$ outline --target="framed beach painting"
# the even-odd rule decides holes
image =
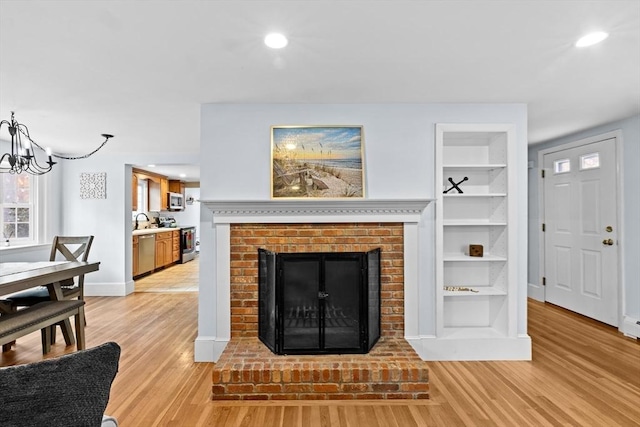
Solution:
[[[288,198],[364,198],[363,126],[341,126],[319,125],[317,126],[271,126],[271,197],[275,199]]]

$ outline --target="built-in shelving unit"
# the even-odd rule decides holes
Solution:
[[[436,311],[436,340],[440,340],[445,360],[477,360],[518,358],[507,355],[510,340],[517,339],[517,264],[515,260],[517,220],[515,193],[515,125],[438,124],[436,128]],[[469,245],[483,245],[483,256],[471,256]],[[454,182],[460,190],[452,187]]]

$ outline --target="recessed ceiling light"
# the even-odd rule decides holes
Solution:
[[[275,49],[279,49],[287,46],[288,42],[287,38],[283,35],[279,33],[270,33],[265,37],[264,42],[268,47]]]
[[[154,164],[149,164],[148,167],[153,168],[157,166]]]
[[[186,174],[182,173],[178,175],[180,176],[178,177],[185,178],[186,176]]]
[[[575,47],[585,47],[593,45],[598,43],[606,39],[609,35],[608,33],[600,31],[601,32],[594,32],[586,35],[582,37],[576,42]]]

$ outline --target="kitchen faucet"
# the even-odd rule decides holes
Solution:
[[[148,223],[150,220],[148,216],[143,212],[139,213],[138,213],[135,218],[135,226],[134,230],[137,230],[138,228],[138,217],[141,215],[143,215],[146,219]]]

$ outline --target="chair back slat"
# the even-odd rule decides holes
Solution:
[[[87,261],[90,249],[94,236],[82,236],[76,237],[56,236],[55,235],[51,250],[50,261],[56,261],[58,251],[67,261]],[[73,248],[75,245],[79,245],[74,251]]]

